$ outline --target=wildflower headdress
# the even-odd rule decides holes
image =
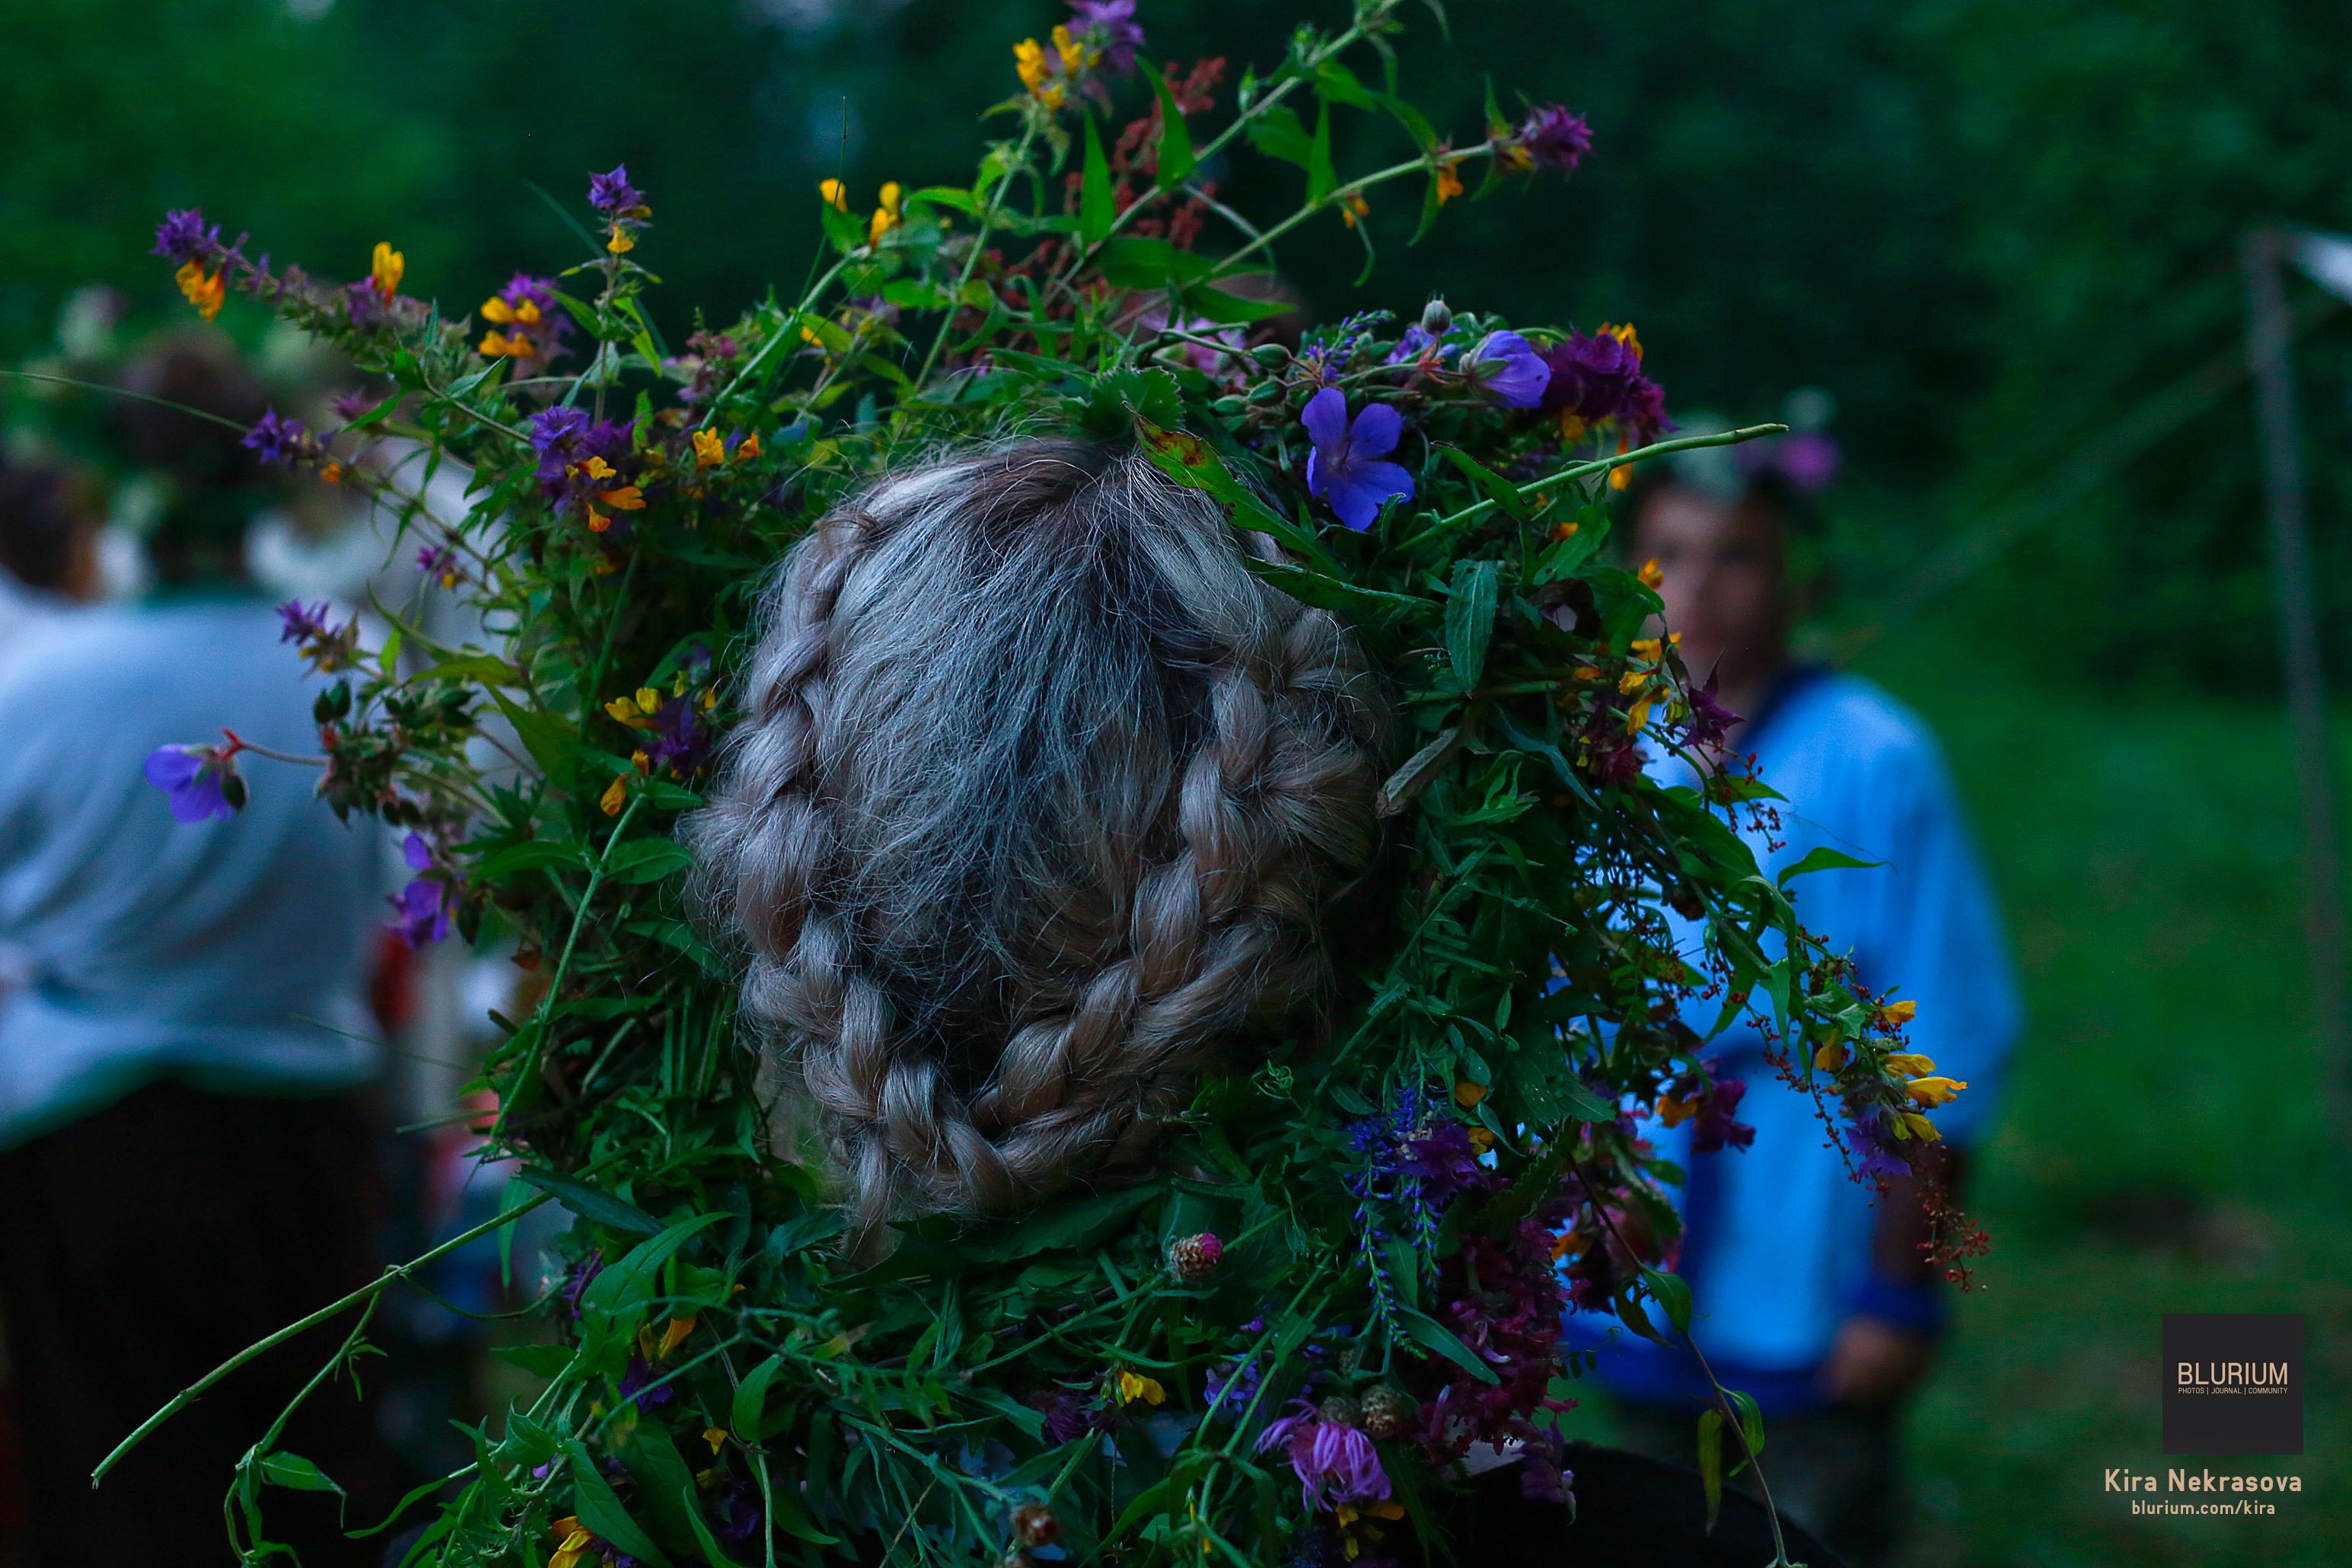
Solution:
[[[1863,1165],[1901,1169],[1949,1087],[1900,1044],[1903,1019],[1809,936],[1731,826],[1771,793],[1711,762],[1729,721],[1655,632],[1657,574],[1610,562],[1607,487],[1638,459],[1753,432],[1675,437],[1635,331],[1513,326],[1465,308],[1354,315],[1289,347],[1267,324],[1290,307],[1259,266],[1296,226],[1336,218],[1370,247],[1370,204],[1415,182],[1425,227],[1465,191],[1565,174],[1591,146],[1580,119],[1543,105],[1449,141],[1395,89],[1399,0],[1370,0],[1226,96],[1222,60],[1158,68],[1128,0],[1080,0],[1068,25],[1013,50],[1009,123],[969,185],[819,190],[827,264],[811,290],[668,348],[641,301],[658,203],[618,168],[592,184],[596,254],[555,279],[520,279],[464,321],[413,300],[391,247],[343,287],[253,262],[194,214],[173,214],[157,242],[205,310],[233,287],[335,341],[368,375],[331,433],[274,427],[278,458],[401,507],[426,592],[466,595],[494,635],[488,647],[438,647],[413,623],[379,657],[311,610],[297,634],[312,661],[344,673],[319,701],[325,801],[399,824],[415,879],[394,910],[405,935],[510,942],[539,998],[488,1056],[492,1150],[520,1162],[513,1208],[560,1202],[575,1218],[545,1287],[552,1342],[517,1353],[545,1384],[485,1430],[467,1484],[433,1516],[416,1550],[447,1563],[812,1563],[835,1548],[890,1563],[1363,1559],[1444,1526],[1439,1506],[1474,1444],[1516,1443],[1531,1485],[1564,1493],[1554,1417],[1571,1395],[1559,1318],[1572,1304],[1655,1337],[1687,1328],[1667,1184],[1637,1119],[1652,1108],[1737,1143],[1738,1084],[1716,1081],[1704,1040],[1745,1014]],[[369,455],[387,437],[471,468],[474,511],[449,528]],[[1283,218],[1234,213],[1206,171],[1246,148],[1297,168],[1305,200]],[[1330,122],[1353,112],[1393,122],[1400,161],[1343,178]],[[817,1158],[775,1158],[765,1108],[806,1098]],[[1726,1393],[1703,1460],[1754,1447],[1753,1405]],[[702,934],[682,823],[740,954]],[[246,1458],[239,1497],[293,1464],[263,1445]],[[1703,925],[1703,950],[1678,950],[1665,910]],[[1644,772],[1668,753],[1699,763],[1690,784]],[[1141,110],[1116,132],[1097,118],[1132,91]]]

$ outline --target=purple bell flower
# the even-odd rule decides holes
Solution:
[[[1309,493],[1325,500],[1345,526],[1360,532],[1371,527],[1383,503],[1393,498],[1410,499],[1414,493],[1413,479],[1402,465],[1381,459],[1396,447],[1402,431],[1402,418],[1391,405],[1375,403],[1366,405],[1349,423],[1344,393],[1328,386],[1308,401],[1300,418],[1313,443],[1306,468]]]
[[[166,793],[169,809],[176,821],[191,825],[215,817],[230,818],[246,801],[246,785],[236,771],[234,758],[237,746],[222,748],[196,745],[167,745],[157,749],[147,757],[142,771],[150,783]]]

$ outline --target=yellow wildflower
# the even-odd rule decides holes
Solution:
[[[1887,1072],[1906,1079],[1924,1076],[1934,1071],[1934,1061],[1923,1054],[1910,1052],[1890,1053],[1884,1060]]]
[[[1473,1127],[1467,1130],[1466,1137],[1475,1152],[1483,1154],[1492,1148],[1496,1141],[1495,1134],[1485,1127]]]
[[[1474,1108],[1483,1101],[1488,1091],[1485,1086],[1465,1079],[1456,1082],[1454,1088],[1454,1097],[1457,1104],[1466,1109]]]
[[[1013,45],[1017,73],[1026,89],[1049,110],[1058,109],[1064,101],[1063,84],[1055,79],[1044,49],[1033,37]]]
[[[845,212],[848,210],[847,189],[844,182],[835,178],[826,178],[819,183],[820,195],[826,205],[836,210]]]
[[[1640,732],[1644,727],[1650,716],[1654,700],[1644,696],[1633,703],[1627,715],[1626,731],[1629,735]]]
[[[528,357],[532,351],[527,336],[518,333],[510,337],[494,329],[486,333],[479,345],[478,352],[488,357],[511,356],[516,357]]]
[[[599,800],[600,806],[604,814],[609,816],[617,816],[625,804],[628,774],[617,775]]]
[[[705,1428],[701,1436],[715,1456],[719,1451],[727,1439],[728,1434],[724,1429],[717,1426]]]
[[[342,476],[342,469],[340,464],[331,459],[322,464],[318,475],[325,483],[339,483]]]
[[[1551,531],[1550,538],[1556,542],[1563,542],[1574,536],[1580,531],[1580,524],[1572,520],[1557,524]]]
[[[554,1521],[550,1532],[558,1543],[558,1548],[549,1560],[549,1568],[572,1568],[594,1543],[594,1539],[579,1522],[576,1517],[567,1516]]]
[[[1910,1079],[1905,1087],[1913,1100],[1924,1106],[1934,1108],[1949,1102],[1969,1086],[1967,1082],[1940,1076],[1928,1076]]]
[[[649,774],[651,771],[649,754],[645,751],[641,749],[632,752],[631,762],[640,774]]]
[[[1673,633],[1663,638],[1644,638],[1633,640],[1630,645],[1631,650],[1635,656],[1653,663],[1661,661],[1664,647],[1679,645],[1680,633]]]
[[[1631,466],[1621,466],[1610,470],[1610,484],[1612,489],[1622,491],[1629,488],[1633,478]],[[1630,438],[1621,438],[1617,455],[1622,456],[1630,449]]]
[[[903,193],[898,182],[886,182],[879,192],[879,203],[869,222],[869,245],[878,245],[884,234],[901,224],[900,209]]]
[[[696,430],[691,434],[697,468],[705,468],[719,464],[724,460],[724,439],[715,431],[706,428]]]
[[[486,321],[500,324],[510,323],[516,319],[514,309],[502,297],[493,296],[481,305],[480,313]]]
[[[617,219],[612,225],[606,243],[607,251],[615,255],[625,254],[635,247],[635,240]]]
[[[1881,1006],[1877,1010],[1877,1019],[1884,1026],[1895,1027],[1906,1025],[1916,1017],[1918,1005],[1915,999],[1906,999]]]
[[[1694,1116],[1697,1108],[1696,1095],[1689,1098],[1678,1098],[1669,1093],[1661,1095],[1656,1103],[1655,1110],[1657,1116],[1669,1129]]]
[[[599,512],[593,504],[586,507],[587,524],[591,531],[601,534],[610,528],[612,520],[608,515]]]
[[[1601,330],[1604,333],[1616,338],[1633,353],[1637,362],[1642,357],[1643,350],[1634,327],[1631,322],[1614,325],[1604,324]]]
[[[1117,1375],[1116,1385],[1119,1402],[1123,1406],[1139,1399],[1156,1405],[1165,1402],[1165,1390],[1157,1380],[1122,1369]]]
[[[643,510],[646,505],[639,488],[629,484],[609,491],[600,492],[600,499],[616,510]]]
[[[404,258],[403,253],[393,249],[388,242],[380,241],[374,246],[371,268],[371,278],[380,296],[388,303],[392,300],[404,272]]]
[[[209,322],[216,317],[225,300],[226,282],[226,268],[206,276],[200,262],[192,259],[177,270],[174,277],[186,300],[196,308],[204,320]]]
[[[1618,687],[1620,693],[1629,695],[1639,690],[1648,683],[1652,678],[1649,672],[1629,670],[1621,676]]]
[[[760,442],[756,433],[747,432],[739,443],[732,460],[736,462],[742,462],[757,458],[761,451]]]
[[[1434,168],[1434,188],[1438,203],[1441,206],[1453,198],[1463,195],[1465,187],[1454,164],[1450,162],[1442,162]]]
[[[698,1321],[698,1315],[690,1315],[681,1318],[672,1318],[666,1326],[659,1342],[658,1356],[666,1359],[694,1332]]]
[[[1058,24],[1051,30],[1051,38],[1060,60],[1064,76],[1076,77],[1087,63],[1081,47],[1075,39],[1066,25]]]
[[[614,477],[615,471],[608,462],[601,457],[591,456],[583,467],[585,472],[591,479],[602,480]]]
[[[1813,1064],[1817,1069],[1832,1072],[1843,1068],[1848,1058],[1848,1049],[1843,1038],[1834,1037],[1822,1043],[1814,1055]]]
[[[1602,672],[1596,667],[1587,665],[1576,668],[1572,672],[1572,679],[1580,681],[1587,681],[1597,679]]]
[[[1340,203],[1340,214],[1346,226],[1352,229],[1360,219],[1369,216],[1369,204],[1361,194],[1352,194],[1343,198]]]
[[[629,695],[625,694],[605,704],[604,710],[617,721],[639,729],[648,728],[651,717],[658,709],[659,700],[656,693],[652,706],[646,706]],[[638,696],[646,695],[642,689]]]
[[[1588,422],[1572,411],[1563,409],[1559,416],[1559,426],[1560,437],[1564,443],[1572,443],[1581,438],[1589,427]]]
[[[1940,1133],[1927,1118],[1916,1112],[1900,1112],[1896,1119],[1898,1135],[1906,1134],[1927,1143],[1939,1141]]]
[[[1661,586],[1664,579],[1664,573],[1656,557],[1651,557],[1637,572],[1638,580],[1645,586],[1654,590]]]

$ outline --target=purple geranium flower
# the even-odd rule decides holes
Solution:
[[[1592,147],[1591,134],[1587,121],[1559,103],[1534,107],[1519,129],[1518,142],[1537,167],[1557,169],[1564,173],[1571,172]]]
[[[300,418],[282,416],[274,408],[268,408],[241,439],[241,445],[255,452],[262,462],[276,465],[288,465],[307,455],[309,442],[305,424]]]
[[[643,1356],[632,1352],[617,1388],[618,1396],[623,1403],[635,1403],[641,1410],[656,1409],[674,1400],[678,1393],[675,1382],[662,1383],[657,1386],[647,1387],[656,1383],[657,1375]]]
[[[1392,1490],[1370,1438],[1360,1429],[1330,1420],[1318,1408],[1300,1400],[1295,1412],[1270,1424],[1256,1444],[1258,1452],[1284,1448],[1301,1482],[1303,1505],[1311,1510],[1386,1500]]]
[[[1483,341],[1475,353],[1473,368],[1481,384],[1506,406],[1528,409],[1539,405],[1551,380],[1551,370],[1522,335],[1507,331],[1492,332]]]
[[[149,783],[166,792],[168,806],[176,822],[194,824],[215,817],[230,818],[246,801],[246,785],[235,770],[234,756],[240,747],[233,742],[229,746],[169,745],[158,748],[146,758],[142,770]]]
[[[184,265],[198,258],[210,260],[222,250],[217,224],[207,228],[199,209],[171,210],[157,229],[155,244],[152,254],[163,256]]]
[[[1408,326],[1384,361],[1387,364],[1396,364],[1419,358],[1436,340],[1419,324],[1415,323]]]
[[[1075,32],[1101,52],[1101,62],[1110,72],[1125,77],[1136,69],[1137,49],[1145,44],[1145,35],[1135,18],[1136,0],[1070,0]]]
[[[592,175],[587,199],[602,216],[610,219],[626,216],[639,216],[634,210],[644,206],[644,196],[629,182],[625,163],[621,163],[608,173]]]
[[[1384,502],[1392,498],[1411,498],[1414,493],[1413,479],[1402,465],[1380,459],[1394,449],[1402,433],[1402,418],[1391,405],[1375,403],[1366,405],[1349,424],[1345,394],[1328,386],[1308,401],[1300,418],[1312,441],[1306,474],[1309,493],[1325,500],[1345,526],[1359,531],[1370,528]]]

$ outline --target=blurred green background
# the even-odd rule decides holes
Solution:
[[[1946,739],[2009,912],[2034,1022],[1973,1203],[1997,1242],[1913,1427],[1918,1563],[2339,1563],[2352,1468],[2352,1230],[2304,978],[2297,836],[2247,396],[2228,374],[2242,322],[2236,237],[2253,222],[2352,230],[2352,10],[2326,0],[1818,0],[1801,7],[1735,0],[1452,1],[1450,47],[1423,14],[1398,47],[1405,92],[1469,140],[1483,87],[1565,100],[1591,117],[1597,151],[1572,182],[1454,208],[1417,249],[1404,197],[1373,213],[1379,270],[1358,290],[1358,242],[1335,221],[1310,226],[1281,258],[1318,314],[1419,304],[1433,289],[1528,321],[1634,320],[1673,406],[1767,418],[1801,385],[1832,393],[1849,473],[1830,501],[1839,594],[1819,630],[1927,715]],[[0,361],[43,351],[69,289],[104,280],[152,321],[184,310],[147,244],[163,208],[192,204],[281,259],[355,277],[379,238],[407,253],[406,290],[467,310],[517,268],[551,271],[577,251],[534,184],[575,205],[586,174],[625,159],[658,215],[642,258],[667,279],[660,308],[671,337],[803,275],[816,242],[814,181],[838,172],[854,190],[968,179],[980,109],[1013,90],[1010,42],[1050,27],[1058,6],[925,0],[0,0]],[[2304,1493],[2265,1521],[2135,1518],[2098,1484],[2103,1466],[2157,1467],[2156,1338],[2164,1310],[2287,1310],[2310,1313],[2311,1399]],[[2330,668],[2352,678],[2352,325],[2299,282],[2297,368]],[[1339,1],[1144,0],[1154,56],[1271,64],[1295,19],[1336,20]],[[2217,367],[2218,395],[2119,452],[2116,431],[2201,367]],[[1996,529],[2011,541],[1927,593],[1918,574],[1942,546]],[[1393,126],[1342,122],[1341,169],[1396,155]],[[1294,170],[1233,169],[1232,198],[1288,202]]]

